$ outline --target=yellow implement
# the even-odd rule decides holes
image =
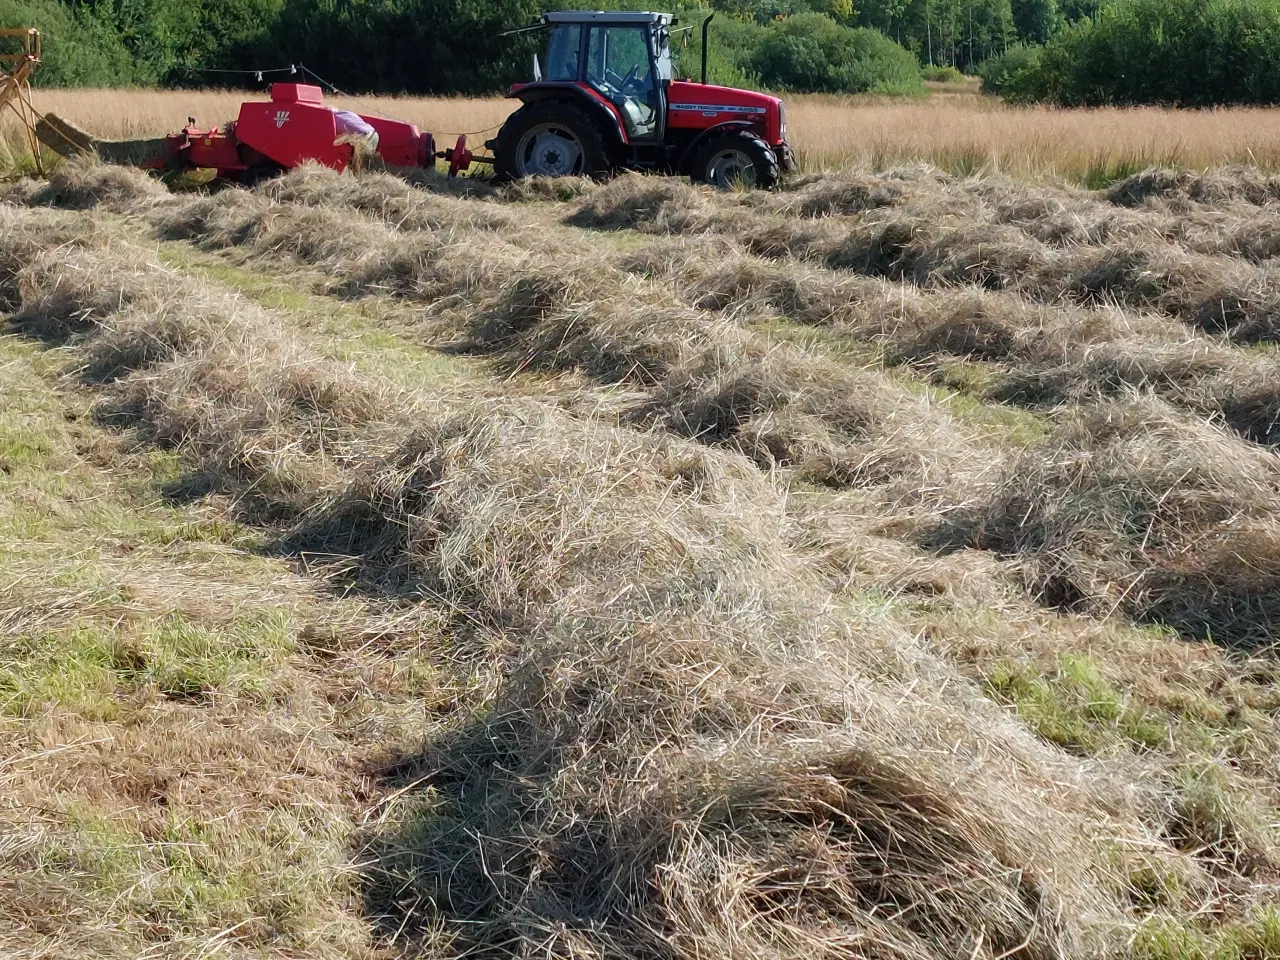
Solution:
[[[32,105],[29,79],[32,72],[41,60],[40,32],[33,28],[0,29],[0,40],[7,38],[18,38],[21,42],[21,50],[14,52],[5,52],[0,48],[0,114],[7,105],[17,116],[22,127],[38,173],[43,174],[36,128],[38,116]]]

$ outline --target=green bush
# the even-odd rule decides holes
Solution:
[[[136,61],[113,30],[90,16],[78,16],[59,0],[0,0],[0,28],[34,27],[42,31],[42,62],[32,75],[32,85],[40,87],[90,86],[125,86],[155,82],[156,74],[145,65]]]
[[[751,55],[766,33],[766,29],[752,21],[738,19],[720,12],[710,25],[708,55],[708,78],[711,83],[734,87],[760,87],[761,79],[752,72]],[[693,29],[677,34],[673,48],[677,76],[700,80],[701,62],[701,24],[709,11],[697,8],[690,10],[676,10],[680,26]],[[647,8],[655,6],[651,2],[645,2],[641,5]]]
[[[1268,104],[1280,101],[1280,0],[1125,0],[1102,8],[1094,19],[1081,21],[1057,33],[1032,61],[1002,75],[990,88],[1014,100],[1041,99],[1068,105],[1157,104],[1198,107],[1222,104]]]
[[[945,65],[928,65],[921,68],[923,79],[932,82],[955,83],[963,82],[966,78],[964,73],[953,66]]]
[[[846,93],[878,92],[887,93],[918,93],[923,91],[921,71],[915,56],[873,29],[844,27],[824,14],[804,13],[770,24],[751,58],[751,70],[769,87],[783,90]]]
[[[989,60],[980,65],[978,71],[982,81],[982,92],[997,94],[1010,101],[1021,102],[1041,99],[1038,83],[1042,47],[1019,44],[1010,47],[1003,55]]]

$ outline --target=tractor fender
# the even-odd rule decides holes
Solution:
[[[750,122],[742,120],[734,120],[720,123],[699,132],[684,148],[674,168],[677,173],[687,173],[689,164],[702,144],[710,137],[729,130],[748,129],[755,129]]]
[[[557,99],[568,99],[584,109],[598,122],[610,148],[621,152],[629,143],[621,117],[614,106],[594,91],[579,84],[568,82],[541,82],[533,84],[525,84],[514,88],[507,96],[521,100],[524,104]]]

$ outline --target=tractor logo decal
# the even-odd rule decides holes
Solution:
[[[290,115],[288,110],[278,110],[275,116],[275,124],[278,129],[283,127],[284,123],[288,122]]]
[[[751,106],[725,105],[687,104],[671,104],[670,109],[674,111],[696,111],[701,112],[705,115],[712,115],[720,113],[749,114],[765,114],[767,110],[763,107]]]

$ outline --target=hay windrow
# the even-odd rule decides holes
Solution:
[[[1025,560],[1032,586],[1051,604],[1091,610],[1106,617],[1121,610],[1136,619],[1170,623],[1191,634],[1246,646],[1269,642],[1280,612],[1280,584],[1271,559],[1280,548],[1280,459],[1213,426],[1193,419],[1153,399],[1127,399],[1083,411],[1015,465],[987,509],[972,520],[972,544]]]
[[[1274,357],[1234,342],[1267,339],[1269,266],[1237,249],[1225,205],[1190,227],[1164,209],[1122,209],[1097,195],[929,173],[811,178],[775,195],[724,195],[650,177],[565,185],[570,209],[555,209],[553,183],[418,192],[388,174],[343,177],[308,169],[254,191],[105,201],[136,217],[79,218],[17,202],[0,206],[0,280],[12,333],[51,346],[74,386],[95,396],[98,421],[183,464],[182,496],[208,496],[322,586],[362,596],[394,617],[432,610],[447,630],[380,645],[378,655],[411,673],[424,645],[462,679],[421,732],[352,758],[384,798],[349,824],[350,866],[376,946],[431,955],[630,957],[1113,958],[1166,921],[1227,930],[1273,901],[1280,860],[1269,825],[1267,643],[1274,628],[1280,514]],[[297,305],[266,310],[218,278],[311,285]],[[425,372],[421,384],[393,387],[375,356],[391,340]],[[198,245],[206,279],[160,265],[155,237]],[[1160,675],[1149,664],[1213,662],[1204,676]],[[1208,303],[1230,315],[1221,329],[1203,320]],[[329,706],[359,712],[360,693]]]
[[[288,549],[350,558],[363,577],[446,604],[461,620],[500,637],[485,666],[502,678],[495,699],[402,765],[431,780],[448,811],[365,837],[369,896],[412,937],[443,929],[460,945],[501,952],[516,938],[612,955],[734,955],[744,941],[757,951],[829,950],[854,941],[869,956],[1072,956],[1100,951],[1123,916],[1111,861],[1096,857],[1097,827],[1147,843],[1142,804],[1119,803],[1085,779],[1077,764],[1023,730],[890,623],[839,617],[825,577],[796,552],[785,496],[746,459],[664,435],[621,428],[522,402],[455,403],[442,415],[317,357],[263,314],[226,315],[214,290],[189,291],[185,319],[166,313],[162,272],[137,262],[129,297],[114,311],[93,285],[118,291],[119,263],[139,254],[117,248],[90,271],[71,261],[21,269],[23,297],[52,324],[91,305],[94,326],[73,336],[86,357],[150,322],[166,348],[121,362],[102,395],[229,483],[270,502],[263,519],[292,526]],[[40,300],[65,275],[90,277],[73,297]],[[484,879],[496,855],[505,865],[498,885]]]
[[[151,175],[137,168],[100,163],[96,158],[80,156],[59,164],[46,183],[37,189],[25,188],[11,197],[25,204],[76,210],[99,208],[116,212],[138,212],[149,204],[158,203],[169,197],[169,191]],[[10,197],[0,192],[0,200]]]
[[[1263,205],[1280,198],[1280,180],[1247,167],[1226,167],[1201,175],[1191,171],[1151,168],[1134,175],[1113,186],[1107,193],[1107,198],[1113,203],[1123,206],[1135,206],[1155,200],[1182,200],[1200,204],[1218,204],[1239,199],[1254,205]]]
[[[158,219],[158,228],[165,236],[181,236],[194,229],[206,245],[225,243],[322,267],[330,285],[345,294],[391,294],[432,314],[427,330],[455,332],[454,348],[491,357],[505,374],[576,372],[599,382],[646,389],[650,396],[635,405],[634,421],[662,424],[682,435],[744,450],[763,465],[793,467],[814,481],[834,486],[881,484],[924,472],[953,470],[968,450],[981,445],[979,438],[882,374],[851,377],[831,363],[787,347],[778,362],[759,363],[774,347],[746,326],[756,315],[772,315],[789,304],[751,298],[746,314],[715,317],[680,304],[686,298],[699,307],[713,306],[714,292],[681,291],[680,299],[633,267],[620,272],[608,259],[548,243],[530,251],[519,239],[493,237],[479,244],[466,216],[450,222],[449,233],[397,229],[314,202],[306,206],[213,198],[193,202]],[[717,384],[718,371],[738,364],[753,368],[769,385],[739,388]],[[326,178],[313,174],[278,184],[280,190],[311,189]],[[919,454],[922,437],[933,437],[934,454]],[[787,407],[787,416],[758,420]],[[819,293],[830,302],[842,293]],[[452,232],[470,229],[465,239]]]
[[[1021,844],[1048,840],[1006,824],[977,825],[972,799],[949,811],[934,787],[866,743],[913,728],[918,736],[966,737],[955,715],[927,696],[891,705],[883,688],[936,669],[875,636],[853,636],[822,612],[822,588],[779,545],[780,502],[724,470],[735,462],[703,451],[587,425],[575,428],[523,412],[449,421],[409,441],[392,461],[341,496],[301,533],[322,550],[354,528],[366,560],[407,570],[433,593],[462,598],[486,622],[528,627],[531,632],[510,655],[504,694],[474,729],[416,759],[414,773],[434,777],[457,812],[430,825],[430,835],[395,857],[383,897],[400,883],[399,911],[445,898],[451,912],[482,919],[480,926],[458,934],[476,949],[491,949],[514,935],[639,957],[663,939],[723,952],[747,918],[756,949],[823,943],[823,929],[865,939],[871,956],[946,955],[965,939],[944,932],[967,926],[968,897],[897,884],[905,874],[876,865],[918,859],[920,876],[951,875],[957,889],[978,891],[996,954],[1026,941],[1030,955],[1058,956],[1089,933],[1069,930],[1045,913],[1048,875],[1014,881],[1007,860]],[[778,883],[800,851],[830,871],[820,888]],[[494,854],[510,865],[498,890],[482,882],[483,861]],[[859,679],[856,666],[897,662],[900,680]],[[713,893],[745,871],[764,870],[736,898]],[[828,725],[853,711],[859,747]],[[877,903],[914,904],[887,925],[877,919]],[[575,442],[550,444],[547,431],[582,430]],[[1004,748],[1020,755],[1030,746],[1009,730]],[[651,501],[669,504],[662,528],[654,528]],[[483,783],[486,800],[479,808],[459,802]],[[625,569],[634,589],[619,595],[616,584]],[[772,919],[776,896],[795,907]],[[756,731],[749,745],[737,740],[744,725]],[[927,822],[928,839],[911,840]]]

